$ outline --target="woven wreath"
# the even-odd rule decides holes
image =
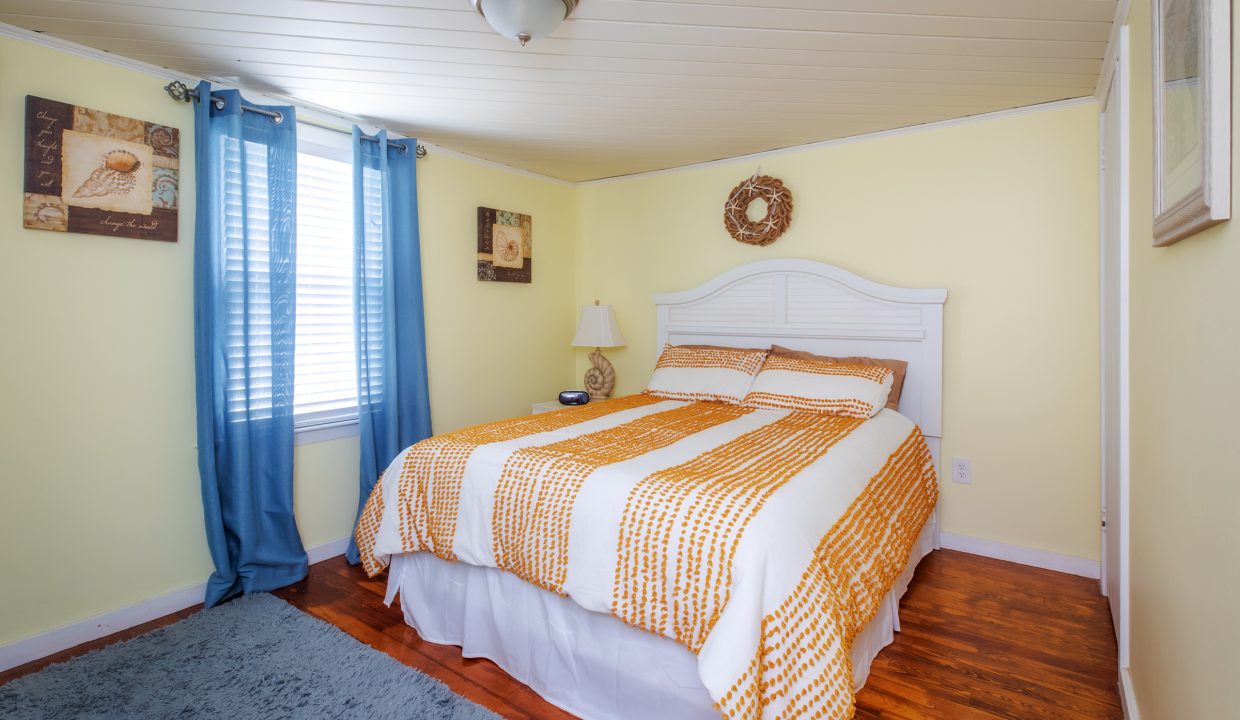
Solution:
[[[790,224],[793,206],[791,191],[778,179],[763,175],[755,175],[737,185],[729,195],[724,207],[724,225],[732,237],[740,242],[761,246],[769,245],[784,233]],[[749,220],[747,210],[751,203],[759,198],[767,203],[767,214],[759,220]]]

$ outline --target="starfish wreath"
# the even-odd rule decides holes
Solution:
[[[792,201],[791,193],[780,180],[767,176],[756,175],[743,181],[733,189],[725,203],[724,216],[725,227],[734,238],[741,242],[763,246],[774,242],[787,228],[791,221]],[[747,211],[751,203],[759,198],[767,203],[767,212],[763,218],[750,221]]]

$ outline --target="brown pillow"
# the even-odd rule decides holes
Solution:
[[[865,357],[829,357],[783,347],[778,345],[772,345],[771,354],[793,357],[799,359],[813,359],[845,364],[880,366],[893,370],[894,377],[885,408],[897,410],[907,369],[907,362],[902,360],[869,358]]]

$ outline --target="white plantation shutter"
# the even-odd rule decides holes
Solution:
[[[367,341],[365,391],[360,396],[368,399],[373,407],[381,406],[383,399],[383,332],[379,330],[384,320],[383,297],[384,281],[383,210],[382,206],[383,176],[377,168],[363,168],[364,240],[363,293],[365,297],[365,317],[361,319],[369,329],[364,335]]]
[[[269,264],[270,241],[269,228],[269,191],[267,173],[267,146],[252,142],[242,143],[237,137],[224,137],[223,148],[224,221],[222,241],[224,297],[234,300],[245,297],[249,302],[228,302],[225,307],[224,319],[226,330],[224,349],[226,373],[225,398],[229,416],[239,420],[271,418],[272,414],[273,385]],[[242,167],[243,160],[248,171],[243,176]],[[247,185],[243,194],[243,177]]]
[[[357,369],[354,334],[353,305],[353,197],[352,168],[348,136],[338,134],[324,141],[324,136],[313,136],[317,142],[299,140],[297,232],[297,311],[295,397],[296,422],[299,427],[343,421],[357,417]],[[302,125],[298,135],[312,134]]]

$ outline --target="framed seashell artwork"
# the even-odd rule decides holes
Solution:
[[[477,276],[480,281],[494,281],[528,283],[532,282],[532,216],[478,206],[478,236]]]
[[[180,133],[178,129],[44,98],[27,95],[23,224],[25,228],[177,242]]]

